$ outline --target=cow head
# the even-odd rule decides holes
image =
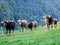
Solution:
[[[9,21],[6,20],[3,20],[4,25],[7,25],[5,24]]]
[[[46,15],[42,17],[45,19],[48,19],[52,16],[50,15]]]

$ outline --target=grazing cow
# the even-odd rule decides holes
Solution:
[[[21,31],[23,32],[24,29],[27,29],[28,25],[28,24],[27,20],[18,20],[18,22],[20,26]]]
[[[11,36],[11,31],[13,31],[12,34],[14,32],[15,24],[15,22],[13,21],[7,22],[9,21],[5,20],[3,22],[5,26],[7,35],[9,33]]]
[[[28,24],[28,28],[31,29],[32,32],[33,25],[32,27],[32,22]]]
[[[55,18],[53,19],[54,25],[55,29],[57,26],[57,19]]]
[[[50,30],[50,24],[52,29],[53,26],[52,23],[53,25],[53,17],[49,15],[47,15],[42,18],[45,18],[45,20],[48,30]]]
[[[28,28],[32,29],[31,30],[31,32],[34,27],[34,30],[37,26],[37,23],[38,22],[34,21],[28,24]]]

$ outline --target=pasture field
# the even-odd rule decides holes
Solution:
[[[46,26],[36,28],[38,29],[36,30],[32,30],[34,31],[27,30],[24,32],[15,31],[14,34],[14,36],[6,36],[5,34],[1,35],[0,33],[0,45],[60,45],[60,22],[58,22],[58,24],[57,28],[54,29],[49,31],[47,29],[46,31]]]

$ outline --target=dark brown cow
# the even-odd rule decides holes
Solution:
[[[27,29],[28,25],[28,24],[27,20],[18,20],[18,22],[20,26],[21,31],[23,32],[24,29]]]
[[[53,27],[53,23],[55,28],[57,25],[57,19],[54,19],[51,15],[47,15],[42,18],[45,18],[45,20],[48,30],[50,30],[50,25],[52,30]]]
[[[42,18],[45,18],[45,20],[48,30],[50,30],[50,24],[52,29],[53,26],[52,23],[53,25],[53,17],[49,15],[47,15]]]
[[[32,22],[28,24],[28,28],[32,29],[31,30],[32,32],[33,27],[35,30],[37,26],[37,22],[35,21]]]
[[[9,21],[4,20],[3,22],[5,26],[7,35],[9,33],[11,36],[11,30],[13,34],[14,31],[15,25],[15,22],[13,21],[7,22]]]

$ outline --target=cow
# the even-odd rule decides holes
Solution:
[[[31,32],[33,28],[36,29],[38,23],[36,22],[38,21],[34,21],[28,24],[28,28],[32,29],[31,30]]]
[[[6,34],[8,35],[8,32],[11,36],[11,30],[13,34],[15,27],[15,23],[16,22],[12,21],[3,20],[3,22],[5,26],[6,30]]]
[[[54,24],[54,28],[58,27],[57,26],[57,19],[55,17],[53,20]]]
[[[50,30],[50,25],[52,30],[53,26],[56,27],[57,27],[57,19],[52,17],[51,15],[47,15],[42,17],[46,19],[45,20],[48,30]]]
[[[23,30],[26,29],[27,29],[28,25],[28,21],[26,20],[18,20],[18,22],[20,26],[21,32],[25,31]]]
[[[45,18],[45,22],[47,26],[48,30],[50,30],[50,25],[52,30],[53,24],[53,17],[51,15],[47,15],[42,17]]]

